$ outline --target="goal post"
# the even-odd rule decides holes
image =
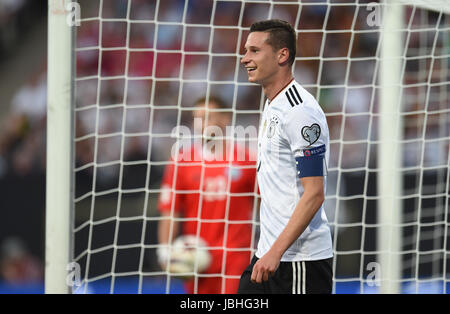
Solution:
[[[73,173],[73,92],[74,70],[73,29],[67,24],[65,5],[69,1],[48,0],[48,59],[47,80],[48,84],[47,123],[47,141],[46,194],[45,279],[45,293],[69,293],[70,287],[67,283],[68,267],[71,260],[72,222],[73,187],[72,183]]]
[[[155,252],[161,246],[155,238],[158,221],[157,199],[164,191],[160,184],[162,169],[169,164],[170,146],[174,141],[173,129],[188,123],[193,101],[205,95],[220,95],[229,103],[233,126],[257,125],[265,97],[259,87],[248,82],[240,64],[243,43],[252,21],[272,18],[286,19],[295,26],[299,39],[298,52],[293,68],[295,78],[318,99],[325,112],[330,128],[330,160],[325,207],[332,231],[334,254],[334,292],[369,293],[421,292],[420,285],[439,281],[439,292],[448,292],[449,275],[448,262],[450,170],[450,110],[448,106],[450,78],[450,2],[443,0],[318,1],[230,0],[78,0],[82,14],[80,26],[68,26],[70,0],[48,0],[48,86],[45,293],[116,293],[128,277],[137,287],[132,292],[172,293],[180,287],[176,277],[155,263]],[[381,24],[373,26],[363,24],[373,6],[382,8]],[[259,225],[255,208],[252,220],[252,248],[253,252]],[[72,261],[82,286],[70,287]],[[377,262],[379,272],[368,273],[370,262]],[[212,275],[195,274],[195,278]],[[358,289],[348,288],[355,283]],[[225,217],[225,224],[233,224]]]
[[[380,39],[381,44],[380,71],[380,107],[379,130],[378,166],[379,170],[378,192],[381,197],[378,203],[378,220],[380,225],[377,242],[381,274],[381,291],[387,293],[400,293],[399,281],[400,277],[401,249],[401,238],[400,227],[402,207],[401,203],[402,185],[402,153],[401,149],[402,129],[400,90],[402,85],[403,39],[404,20],[403,7],[392,1],[384,1],[384,16]]]
[[[402,205],[403,189],[403,172],[402,159],[404,152],[402,151],[403,131],[404,127],[402,111],[402,89],[405,76],[405,68],[407,47],[405,47],[407,26],[405,22],[405,6],[410,5],[438,12],[442,14],[450,14],[450,3],[446,1],[437,1],[433,2],[420,0],[399,0],[395,1],[383,0],[383,22],[380,33],[381,52],[380,61],[380,107],[379,130],[378,166],[379,170],[378,179],[378,192],[381,197],[378,203],[378,216],[379,230],[377,234],[377,248],[381,274],[380,293],[400,293],[402,278],[402,235],[403,209]],[[438,34],[438,24],[436,27],[433,49],[431,54],[433,58],[435,44]],[[434,59],[431,60],[431,68],[433,68]],[[430,70],[429,78],[431,78],[432,70]]]

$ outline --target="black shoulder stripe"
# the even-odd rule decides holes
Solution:
[[[299,93],[296,88],[295,85],[292,85],[293,88],[295,93],[302,104],[303,102],[302,98],[301,98]]]
[[[295,101],[296,105],[299,105],[299,102],[295,96],[291,88],[288,89],[288,90],[293,100]]]
[[[287,97],[287,98],[289,101],[292,107],[294,107],[294,104],[290,97],[288,92],[286,90],[285,94]]]

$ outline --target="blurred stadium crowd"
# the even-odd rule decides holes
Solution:
[[[241,2],[218,2],[213,11],[213,1],[190,1],[185,12],[185,0],[162,0],[156,13],[156,0],[132,0],[130,8],[125,0],[105,0],[101,9],[98,1],[80,1],[82,17],[86,19],[77,30],[76,110],[76,161],[78,167],[93,164],[86,169],[97,170],[97,184],[109,188],[117,187],[118,167],[92,167],[103,163],[138,160],[164,161],[168,159],[173,140],[169,134],[178,123],[189,125],[190,109],[196,99],[209,92],[225,99],[234,113],[235,125],[257,125],[263,98],[259,87],[247,83],[246,73],[240,65],[238,53],[242,53],[247,31],[240,32],[235,26],[249,27],[253,21],[269,18],[269,3],[248,3],[241,13]],[[365,7],[334,6],[327,15],[327,7],[322,5],[303,6],[298,20],[298,5],[274,5],[271,16],[291,22],[299,30],[297,59],[294,70],[295,78],[317,97],[328,117],[332,143],[331,147],[330,176],[334,176],[328,188],[332,206],[336,204],[336,195],[345,195],[345,181],[341,184],[340,191],[336,191],[337,169],[374,168],[376,155],[378,91],[376,81],[379,34],[367,22],[368,12]],[[405,138],[413,141],[405,145],[404,166],[439,165],[448,160],[448,143],[437,141],[431,143],[437,150],[427,146],[423,163],[420,156],[423,136],[429,140],[449,133],[449,113],[438,112],[448,108],[448,99],[442,92],[448,85],[432,87],[428,106],[424,107],[429,77],[432,83],[448,80],[448,60],[437,58],[430,73],[430,59],[417,58],[406,62],[404,82],[413,87],[403,89],[405,121]],[[0,177],[15,176],[25,177],[34,172],[45,173],[46,91],[46,72],[40,72],[30,77],[28,83],[20,88],[11,102],[10,112],[1,122],[0,145]],[[21,22],[29,0],[0,0],[0,53],[6,53],[14,40],[19,40]],[[407,55],[414,56],[430,52],[435,34],[414,32],[410,34]],[[433,53],[438,56],[449,52],[449,41],[440,40]],[[426,22],[433,26],[438,14],[426,13]],[[160,171],[153,172],[152,184],[158,185]],[[77,196],[87,189],[77,186]],[[423,19],[416,18],[412,25],[423,23]],[[97,150],[95,152],[95,136],[99,136]],[[88,178],[93,172],[83,171]],[[99,11],[104,21],[99,23]],[[431,109],[438,113],[425,114]],[[149,142],[149,131],[153,136]],[[156,25],[155,18],[161,23]]]
[[[36,73],[33,79],[16,91],[16,95],[11,103],[1,103],[1,112],[7,112],[6,116],[0,115],[0,207],[2,214],[0,225],[0,293],[5,292],[4,283],[8,284],[19,285],[41,282],[43,278],[43,265],[42,254],[38,253],[43,248],[37,244],[43,239],[39,235],[43,225],[39,219],[43,215],[44,197],[38,197],[33,193],[28,194],[31,202],[24,202],[17,198],[28,193],[30,188],[38,193],[44,192],[36,185],[46,183],[30,173],[42,173],[45,168],[45,119],[46,102],[45,73]],[[41,10],[42,4],[37,1],[29,0],[0,0],[0,73],[5,79],[4,65],[14,58],[18,48],[26,33],[35,26],[35,21],[46,11]],[[35,200],[39,205],[35,207],[29,205]],[[26,237],[26,229],[30,230],[31,236]],[[22,219],[26,216],[32,222]],[[36,242],[31,241],[32,237],[37,238]],[[39,133],[33,137],[35,131]],[[15,191],[22,187],[22,191]],[[4,108],[10,108],[9,112]]]

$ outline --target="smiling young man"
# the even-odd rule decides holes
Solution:
[[[323,205],[326,185],[326,167],[329,156],[329,133],[325,114],[313,96],[294,80],[292,73],[292,65],[295,59],[296,49],[296,33],[288,22],[277,20],[268,20],[254,23],[251,27],[245,46],[245,54],[241,61],[247,70],[249,81],[261,85],[267,98],[261,121],[258,142],[257,178],[261,196],[260,219],[260,237],[256,253],[251,262],[241,276],[238,293],[296,293],[300,294],[332,292],[332,246],[331,235]]]

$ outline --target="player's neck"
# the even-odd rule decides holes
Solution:
[[[265,84],[263,84],[263,88],[265,96],[269,99],[269,103],[270,102],[288,85],[292,82],[293,78],[292,73],[290,72],[284,73],[280,72],[279,75],[275,76],[269,83]]]

